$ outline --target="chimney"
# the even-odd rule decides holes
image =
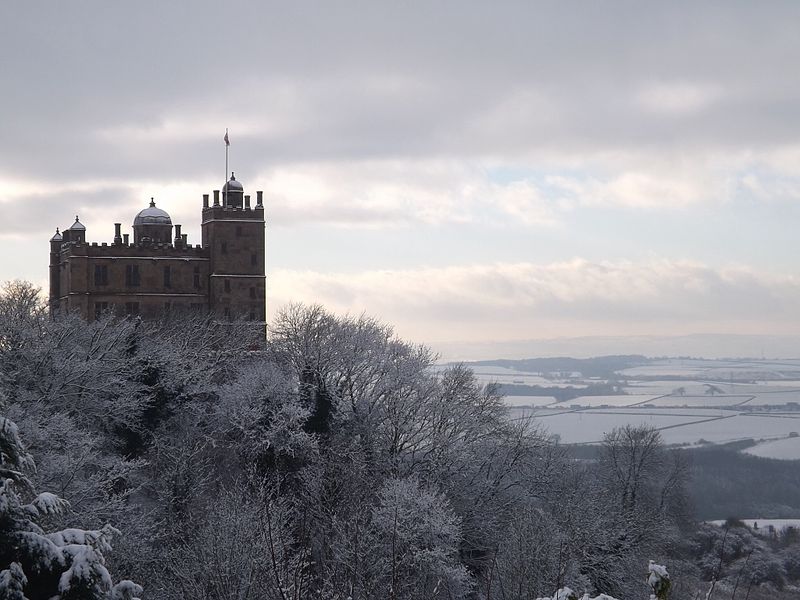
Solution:
[[[203,208],[208,208],[209,206],[209,194],[203,194]]]
[[[182,240],[181,231],[181,225],[176,223],[175,228],[175,237],[174,244],[176,247],[180,245]]]
[[[181,238],[182,244],[184,248],[188,247],[188,234],[182,234]]]
[[[113,241],[113,245],[117,245],[121,244],[122,240],[121,233],[121,223],[114,223],[115,229],[115,233]]]
[[[129,244],[129,234],[125,233],[127,234],[123,234],[123,244],[126,246],[130,245]]]
[[[256,206],[260,207],[263,206],[263,191],[257,191],[257,202]]]
[[[220,191],[219,190],[215,190],[213,191],[214,199],[214,206],[218,206],[220,205],[219,202]]]
[[[250,195],[245,195],[244,198],[245,209],[250,209]]]

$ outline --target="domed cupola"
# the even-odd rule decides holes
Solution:
[[[172,223],[170,215],[165,211],[156,207],[154,200],[151,198],[150,206],[137,213],[133,223],[134,241],[135,244],[146,243],[171,243],[172,233]]]
[[[244,190],[243,185],[235,177],[235,175],[232,171],[230,180],[223,185],[222,192],[222,197],[223,205],[232,207],[243,208]]]

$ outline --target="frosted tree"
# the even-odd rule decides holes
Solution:
[[[465,598],[471,588],[471,582],[466,570],[458,561],[458,551],[460,536],[459,519],[448,506],[444,497],[422,487],[416,479],[388,479],[378,494],[378,504],[373,511],[371,527],[377,542],[373,559],[379,570],[378,597],[397,599]]]
[[[50,493],[36,493],[27,473],[34,469],[34,461],[21,442],[17,426],[6,418],[0,416],[0,598],[13,598],[33,600],[90,600],[131,599],[142,591],[140,587],[128,581],[114,585],[105,564],[105,554],[111,550],[111,539],[119,531],[108,525],[99,530],[67,529],[46,534],[44,527],[50,518],[64,513],[68,507],[67,502]]]

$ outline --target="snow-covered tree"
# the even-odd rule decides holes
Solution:
[[[105,564],[105,554],[111,550],[111,539],[118,531],[109,525],[97,530],[68,529],[47,533],[45,527],[49,519],[65,512],[69,506],[67,502],[48,492],[36,494],[33,485],[27,475],[34,467],[32,458],[21,442],[17,426],[5,417],[0,417],[0,598],[26,598],[30,600],[107,600],[111,598],[131,598],[141,592],[141,588],[127,581],[114,585]]]

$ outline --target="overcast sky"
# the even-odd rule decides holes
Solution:
[[[152,196],[198,244],[201,197],[224,182],[224,128],[230,128],[231,166],[248,191],[265,190],[269,313],[289,301],[318,302],[337,312],[367,312],[393,324],[402,336],[441,347],[542,338],[697,334],[800,334],[800,8],[800,3],[592,2],[146,2],[27,2],[0,3],[0,280],[24,278],[46,286],[47,239],[79,214],[91,241],[112,241],[114,220],[129,224]]]

